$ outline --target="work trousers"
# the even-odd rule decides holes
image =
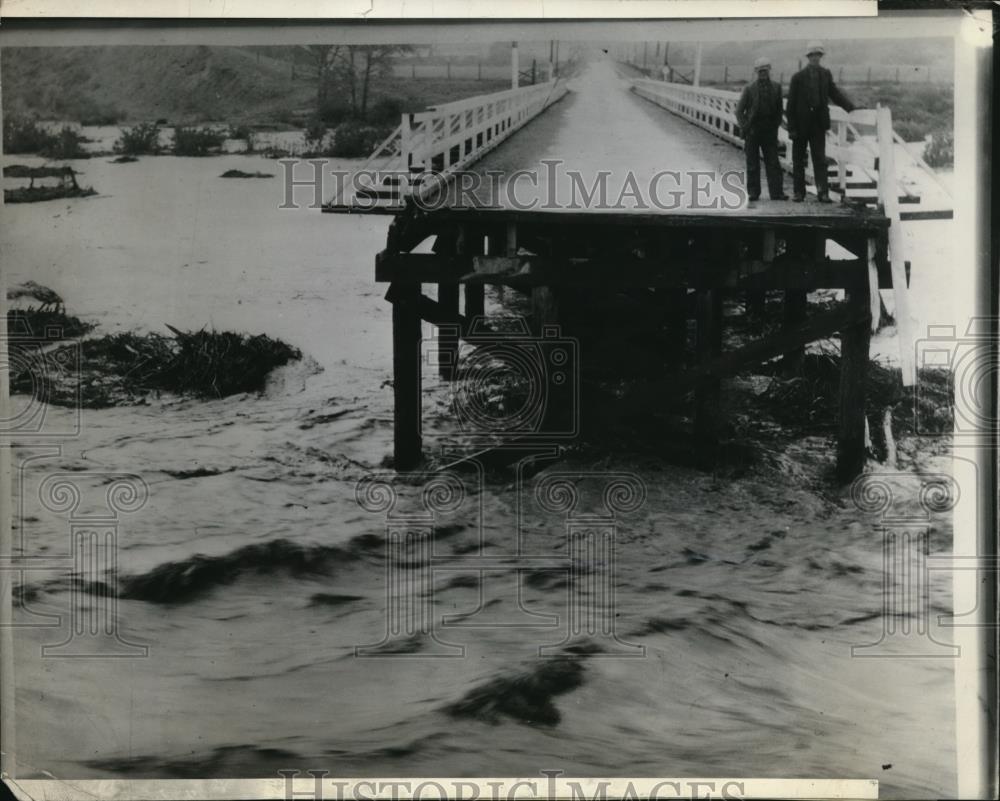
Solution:
[[[798,131],[798,137],[792,142],[793,176],[793,188],[796,196],[805,196],[806,189],[805,172],[807,153],[807,147],[811,152],[814,177],[818,195],[825,196],[828,192],[828,176],[825,150],[826,138],[826,131],[817,125],[806,130]]]
[[[769,194],[772,199],[783,195],[783,175],[778,156],[777,130],[757,131],[752,128],[745,132],[745,148],[747,177],[746,181],[748,193],[751,198],[759,197],[761,190],[760,160],[763,156]]]

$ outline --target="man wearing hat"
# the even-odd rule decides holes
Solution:
[[[830,128],[829,101],[833,102],[848,112],[855,110],[855,106],[836,86],[831,72],[819,64],[825,52],[822,42],[814,41],[809,43],[806,52],[809,63],[791,78],[786,109],[788,130],[792,143],[794,200],[801,201],[805,199],[805,169],[807,149],[811,150],[814,176],[819,201],[829,203],[827,166],[825,153],[826,133]]]
[[[736,117],[744,138],[747,170],[747,186],[749,201],[757,200],[761,192],[760,169],[760,157],[763,156],[770,199],[775,200],[788,200],[783,190],[783,173],[779,162],[777,133],[782,120],[782,87],[770,80],[770,60],[761,56],[755,62],[756,79],[744,88],[736,110]]]

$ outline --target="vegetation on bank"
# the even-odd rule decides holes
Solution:
[[[199,128],[178,126],[174,130],[172,144],[172,151],[175,156],[203,156],[220,153],[226,135],[207,126]]]
[[[82,134],[68,126],[63,126],[57,133],[53,133],[32,118],[14,115],[9,117],[5,116],[3,127],[3,148],[5,153],[10,154],[36,153],[47,158],[59,160],[89,158],[89,154],[81,147],[87,140]]]
[[[331,128],[352,117],[379,125],[381,110],[395,103],[411,111],[509,87],[509,79],[437,78],[400,79],[393,76],[388,64],[399,54],[375,47],[370,54],[355,46],[351,65],[351,49],[342,47],[324,70],[324,89],[320,87],[315,54],[302,47],[173,46],[169,47],[120,46],[112,48],[73,47],[59,48],[4,48],[2,54],[4,82],[3,116],[72,121],[85,125],[118,125],[160,120],[162,125],[197,126],[228,119],[256,130],[301,128],[313,117],[323,118]]]
[[[142,123],[128,128],[121,128],[121,135],[114,145],[114,151],[125,156],[154,155],[159,154],[162,149],[160,138],[160,129],[158,123]]]

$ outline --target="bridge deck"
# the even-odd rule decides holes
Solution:
[[[582,215],[585,222],[593,222],[592,214],[604,214],[603,224],[621,215],[623,222],[635,223],[637,216],[659,225],[694,224],[736,226],[743,224],[808,225],[833,228],[885,228],[889,220],[871,210],[845,205],[769,200],[764,198],[736,210],[721,207],[735,205],[733,186],[742,187],[742,179],[732,174],[745,168],[743,151],[630,92],[629,83],[618,75],[612,62],[592,62],[584,73],[571,83],[569,94],[468,169],[480,182],[460,176],[447,187],[445,198],[436,200],[432,206],[444,215],[489,213],[523,220],[545,214]],[[604,172],[605,202],[582,202],[595,188]],[[719,183],[729,173],[728,191]],[[713,201],[718,208],[704,208]],[[523,173],[529,169],[537,178]]]
[[[807,343],[840,333],[842,349],[837,456],[838,475],[848,481],[861,471],[865,458],[864,386],[872,324],[879,319],[879,289],[893,287],[896,269],[888,260],[889,217],[862,206],[762,200],[744,206],[740,172],[745,167],[742,150],[629,91],[611,62],[594,62],[571,86],[572,91],[436,191],[397,210],[384,250],[376,257],[376,280],[390,283],[386,297],[393,305],[394,369],[394,466],[400,470],[418,465],[422,458],[421,422],[422,322],[437,325],[438,371],[448,381],[458,377],[460,339],[474,341],[486,329],[484,284],[506,285],[531,296],[533,333],[539,337],[561,324],[567,310],[586,310],[587,292],[639,291],[664,304],[673,350],[684,352],[693,302],[697,366],[654,383],[653,396],[681,396],[694,389],[693,431],[709,453],[718,444],[721,428],[721,380],[751,363],[784,354],[795,361]],[[786,297],[783,329],[729,353],[722,353],[723,295],[746,292],[747,307],[762,307],[767,290],[782,291]],[[827,287],[846,289],[844,302],[831,311],[808,315],[807,291]],[[605,182],[604,202],[583,201],[602,177]],[[424,284],[437,284],[436,299],[422,294]],[[827,250],[832,241],[846,253],[832,259]]]

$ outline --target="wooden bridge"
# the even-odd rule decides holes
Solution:
[[[822,204],[810,197],[803,203],[764,200],[732,207],[698,204],[705,186],[683,180],[694,173],[717,176],[745,169],[733,93],[622,75],[620,67],[608,60],[591,63],[571,88],[555,80],[404,115],[401,125],[374,153],[364,169],[391,173],[352,195],[335,196],[325,211],[394,213],[385,249],[376,256],[376,280],[390,284],[386,298],[393,304],[395,468],[408,469],[421,462],[421,322],[438,326],[437,351],[440,376],[454,380],[461,339],[474,345],[497,341],[484,314],[484,285],[511,287],[532,296],[532,334],[540,342],[559,328],[561,299],[577,288],[646,290],[663,297],[675,348],[684,349],[689,308],[695,312],[697,365],[655,382],[654,391],[673,396],[694,391],[694,433],[707,448],[718,440],[721,380],[753,363],[800,351],[808,343],[840,332],[842,349],[837,458],[839,476],[848,481],[862,470],[866,453],[865,382],[871,337],[880,317],[879,289],[894,289],[904,385],[915,381],[914,328],[908,301],[908,266],[903,251],[901,205],[916,219],[921,198],[897,180],[891,113],[887,108],[844,113],[835,108],[828,146],[830,182],[842,203]],[[782,290],[786,302],[782,332],[727,353],[722,352],[722,296],[747,292],[748,306],[760,302],[768,290]],[[669,209],[644,203],[580,204],[558,202],[558,198],[604,179],[614,200],[616,185],[648,186],[665,175],[678,175]],[[530,441],[537,433],[570,439],[576,430],[550,415],[510,430],[511,441]],[[845,301],[834,309],[809,316],[806,292],[823,288],[845,289]],[[423,294],[422,284],[437,284],[436,300]],[[782,130],[783,160],[789,169],[787,138]],[[544,178],[533,185],[529,177],[542,166]]]

